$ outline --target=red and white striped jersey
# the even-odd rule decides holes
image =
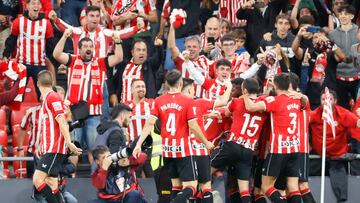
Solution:
[[[110,29],[106,29],[102,27],[98,27],[95,32],[89,32],[86,26],[82,27],[74,27],[57,18],[55,24],[59,29],[60,31],[64,32],[68,28],[72,30],[72,35],[71,37],[73,42],[74,54],[79,55],[78,44],[81,39],[85,37],[89,37],[93,41],[94,45],[94,56],[99,58],[106,57],[111,50],[112,41],[112,37],[114,33],[119,34],[122,40],[123,39],[133,36],[137,32],[137,28],[133,27],[119,31],[114,31]]]
[[[191,61],[198,72],[200,72],[204,77],[208,77],[209,71],[209,66],[212,65],[213,62],[210,60],[205,56],[201,55],[195,60],[193,60]],[[173,60],[178,70],[180,70],[182,73],[182,77],[189,78],[191,78],[183,59],[179,56]],[[202,85],[196,85],[195,88],[195,96],[199,98],[206,98],[202,87],[200,86]]]
[[[222,82],[217,79],[213,79],[205,78],[204,84],[202,86],[203,88],[206,92],[207,98],[212,100],[216,100],[218,98],[222,95],[223,95],[226,90],[226,87],[223,82]]]
[[[265,98],[264,103],[266,107],[266,111],[270,113],[271,130],[270,143],[270,153],[281,154],[288,154],[292,153],[299,152],[300,142],[299,143],[298,116],[300,115],[301,105],[299,100],[293,99],[286,95],[282,94],[274,97],[270,96]]]
[[[128,104],[132,111],[131,121],[128,127],[128,129],[131,142],[132,141],[137,137],[141,135],[141,133],[146,121],[149,117],[154,106],[154,100],[152,99],[145,98],[144,100],[139,103],[130,102]]]
[[[39,145],[40,138],[38,133],[39,129],[39,124],[38,126],[39,121],[39,117],[41,106],[42,105],[37,105],[27,109],[25,116],[24,116],[20,125],[21,128],[25,130],[26,130],[28,126],[30,130],[27,133],[29,137],[29,141],[28,150],[29,152],[34,154],[35,152],[36,147],[40,146]]]
[[[150,115],[160,119],[161,123],[161,131],[163,151],[163,157],[176,158],[191,156],[193,155],[193,151],[191,147],[189,132],[189,127],[188,122],[196,118],[196,114],[194,106],[194,100],[191,98],[181,94],[182,93],[168,93],[170,94],[165,94],[155,99],[155,105]]]
[[[207,137],[205,132],[204,125],[204,118],[203,116],[209,111],[213,109],[214,105],[215,102],[210,100],[202,99],[196,99],[195,102],[196,113],[197,121],[201,130],[205,136],[206,137]],[[193,133],[190,134],[191,138],[191,146],[193,150],[194,154],[194,156],[204,156],[209,155],[209,153],[204,144],[199,140],[196,137]]]
[[[20,16],[13,21],[12,27],[11,34],[18,36],[17,41],[17,50],[16,54],[17,62],[23,64],[37,66],[45,66],[46,50],[46,39],[53,37],[53,29],[51,24],[49,20],[45,18],[33,21],[23,16]]]
[[[131,86],[133,80],[138,79],[143,79],[142,69],[142,65],[137,65],[133,63],[133,60],[131,60],[125,67],[122,77],[122,83],[121,102],[123,103],[132,101]]]
[[[171,7],[170,6],[170,2],[169,0],[165,0],[163,6],[161,17],[168,19],[170,16]]]
[[[218,17],[221,19],[225,19],[229,21],[233,27],[234,26],[246,25],[246,20],[241,20],[237,19],[236,14],[237,11],[241,8],[241,4],[245,3],[244,2],[243,0],[220,0],[220,12],[218,13]]]
[[[299,152],[302,153],[309,153],[309,129],[310,113],[311,109],[310,108],[310,103],[308,103],[305,109],[300,111],[299,118],[299,137],[300,145]]]
[[[243,52],[241,55],[235,54],[235,57],[231,60],[231,66],[232,70],[231,75],[231,79],[234,79],[240,77],[240,74],[246,71],[250,66],[250,56],[248,52]],[[215,69],[217,61],[215,61],[209,70],[209,76],[212,78],[216,78]]]
[[[53,91],[51,91],[44,95],[39,115],[39,124],[40,126],[39,131],[41,138],[40,146],[41,146],[40,152],[43,154],[49,153],[53,153],[66,154],[66,150],[65,141],[63,135],[61,134],[60,127],[57,121],[56,122],[56,117],[60,115],[65,114],[65,107],[60,95]]]
[[[232,141],[244,147],[253,151],[257,150],[258,141],[263,125],[266,119],[266,114],[258,112],[250,112],[246,110],[244,100],[243,98],[237,99],[239,98],[233,98],[231,102],[229,103],[228,108],[229,111],[232,112],[232,117],[233,121],[231,127],[231,133],[227,140],[228,142]],[[256,99],[255,102],[259,101],[259,99]]]
[[[221,115],[221,118],[207,118],[204,123],[204,127],[208,140],[212,142],[215,146],[218,146],[220,142],[225,136],[224,132],[230,130],[231,124],[231,118],[225,116],[224,113],[225,112],[223,108],[217,108],[211,112],[215,112]]]
[[[118,15],[119,16],[125,15],[126,13],[137,10],[139,14],[140,12],[144,13],[148,15],[151,11],[155,11],[156,9],[154,0],[113,0],[113,11],[112,15],[113,19],[116,19]],[[123,29],[132,27],[137,26],[137,22],[142,17],[137,17],[132,20],[131,21],[127,20],[124,25],[118,26],[116,26],[116,30],[123,30]],[[150,25],[148,21],[144,21],[145,23],[145,28],[144,26],[145,31],[150,29]]]

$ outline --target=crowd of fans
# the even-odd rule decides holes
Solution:
[[[116,0],[0,0],[0,76],[14,82],[12,89],[0,96],[1,105],[21,101],[28,79],[33,80],[39,104],[28,109],[21,124],[21,133],[17,149],[19,156],[35,156],[35,166],[28,161],[27,177],[33,176],[36,201],[59,202],[75,202],[74,197],[65,190],[58,192],[64,176],[75,176],[80,153],[86,151],[92,167],[93,186],[99,190],[97,202],[143,202],[143,192],[137,183],[137,177],[155,177],[159,195],[159,202],[183,202],[187,199],[214,202],[211,190],[211,174],[227,173],[227,202],[252,202],[264,202],[266,196],[275,202],[284,202],[284,195],[291,202],[314,202],[307,180],[308,174],[309,152],[320,155],[323,129],[321,117],[325,89],[329,89],[335,123],[335,136],[329,125],[327,132],[327,165],[334,193],[339,202],[348,200],[345,162],[338,159],[352,153],[360,153],[359,109],[360,103],[358,99],[360,63],[360,1],[356,0]],[[264,96],[285,94],[298,101],[305,113],[294,120],[283,120],[275,114],[288,104],[282,99]],[[273,144],[268,136],[275,134],[273,125],[279,125],[288,122],[295,127],[286,132],[301,134],[294,138],[289,136],[284,141],[290,146],[265,147]],[[177,128],[188,129],[199,139],[180,145],[164,137],[164,129],[172,135],[177,134]],[[194,112],[181,115],[181,122],[171,113],[165,116],[159,110],[165,108],[182,109],[181,105],[188,106],[188,97],[195,97]],[[172,177],[171,195],[160,192],[165,184],[157,177],[165,175]],[[187,97],[177,96],[180,107],[170,102],[172,97],[159,99],[162,94],[169,95],[173,91],[180,91]],[[273,156],[280,168],[272,168],[275,164],[265,156],[269,153],[288,157]],[[301,174],[295,174],[297,162],[306,163]],[[194,157],[196,161],[185,159],[175,165],[171,158]],[[249,192],[249,177],[253,177],[254,190]],[[302,160],[296,162],[293,154],[304,154]],[[197,115],[200,128],[189,119]],[[245,139],[233,132],[234,129],[249,137]],[[23,139],[28,135],[29,144],[23,147]],[[152,141],[145,139],[143,133],[152,135]],[[179,174],[173,172],[185,166],[186,170]],[[261,179],[261,174],[279,179]],[[65,157],[67,147],[73,153]],[[171,170],[161,170],[163,163]],[[150,116],[160,118],[162,125]],[[287,109],[291,115],[301,115]],[[218,149],[222,149],[211,153],[207,149]],[[53,94],[52,89],[61,95]]]

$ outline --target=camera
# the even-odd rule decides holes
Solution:
[[[82,128],[84,125],[84,120],[77,120],[75,121],[67,123],[69,124],[69,131],[71,132],[76,128]]]
[[[123,147],[125,148],[121,148],[119,151],[114,153],[110,155],[113,162],[117,162],[120,159],[127,158],[132,154],[132,150],[128,147]]]

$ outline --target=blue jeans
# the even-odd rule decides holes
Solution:
[[[166,48],[166,55],[164,67],[167,70],[171,70],[176,68],[172,58],[171,55],[169,48]],[[181,52],[185,50],[185,38],[178,38],[180,39],[176,39],[176,45],[180,51]]]
[[[94,145],[97,134],[98,134],[96,130],[97,127],[100,123],[100,116],[91,116],[85,120],[85,125],[81,128],[76,128],[74,131],[75,137],[74,135],[75,141],[76,141],[80,143],[82,147],[82,149],[85,149],[92,150],[92,149]]]
[[[104,118],[110,120],[111,120],[110,111],[109,98],[109,94],[107,86],[107,82],[105,81],[103,89],[103,96],[102,113],[102,118]]]
[[[109,200],[107,201],[103,199],[97,199],[88,201],[88,203],[123,203],[146,203],[148,202],[144,199],[143,198],[138,190],[134,190],[130,192],[124,197],[124,201],[121,200],[123,199],[115,200]]]
[[[63,193],[62,191],[62,197],[64,198],[65,202],[66,203],[78,203],[77,199],[69,192],[68,191],[64,191]],[[36,193],[34,196],[34,198],[36,202],[37,203],[47,203],[47,202],[43,196],[39,193]]]

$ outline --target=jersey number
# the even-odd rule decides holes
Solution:
[[[166,131],[170,133],[173,137],[175,135],[176,129],[175,125],[176,121],[175,117],[175,113],[170,113],[168,117],[168,119],[166,125]]]
[[[293,112],[294,113],[290,113],[289,116],[291,118],[291,122],[289,123],[293,126],[287,128],[288,133],[290,134],[294,134],[295,132],[297,121],[297,114]]]
[[[257,121],[261,121],[261,117],[257,116],[255,116],[251,117],[251,115],[247,113],[244,114],[245,120],[243,126],[240,133],[243,135],[245,135],[245,132],[249,137],[253,137],[257,132],[259,128],[259,125],[255,122]],[[248,128],[253,128],[253,130],[252,130]]]

